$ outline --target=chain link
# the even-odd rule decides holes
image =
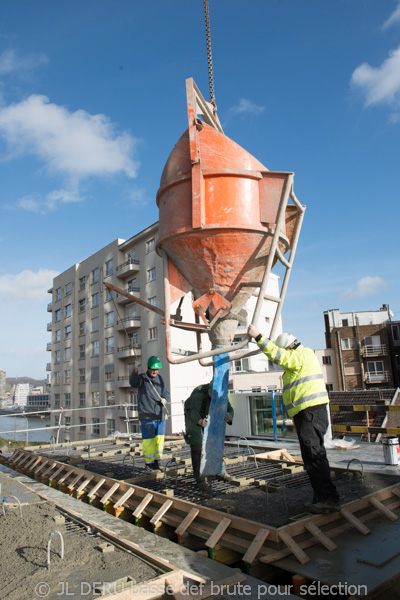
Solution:
[[[208,0],[204,0],[205,23],[206,31],[207,54],[208,62],[209,85],[210,93],[210,102],[214,108],[214,113],[217,110],[214,89],[214,82],[213,69],[212,58],[211,41],[210,26],[209,13]]]

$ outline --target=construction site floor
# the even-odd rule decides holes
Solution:
[[[221,563],[217,562],[125,521],[118,519],[87,504],[82,503],[71,497],[21,474],[0,464],[0,480],[3,496],[17,496],[22,506],[22,524],[18,517],[9,521],[11,527],[20,528],[30,528],[30,523],[23,518],[27,513],[26,506],[42,506],[43,502],[52,504],[80,519],[83,523],[88,522],[96,529],[109,532],[120,540],[127,540],[138,549],[139,557],[147,555],[156,556],[171,569],[181,569],[189,576],[193,575],[192,592],[187,597],[196,596],[196,593],[201,592],[201,584],[197,582],[200,578],[214,585],[212,597],[216,599],[246,600],[250,599],[265,600],[276,597],[277,588],[248,575],[244,583],[230,588],[226,595],[220,592],[218,583],[236,573],[233,569]],[[60,570],[60,579],[54,591],[47,587],[27,589],[19,572],[15,572],[15,580],[20,590],[1,597],[5,599],[31,600],[37,597],[56,598],[65,597],[59,592],[65,589],[65,572]],[[284,594],[284,598],[293,599],[297,597],[288,592]],[[90,593],[85,595],[85,599],[94,597],[90,592],[90,588],[85,588]],[[16,552],[23,553],[25,549],[21,548]],[[43,572],[46,573],[46,566],[42,564]],[[70,592],[67,597],[73,597],[74,593]],[[12,497],[7,502],[13,502]]]

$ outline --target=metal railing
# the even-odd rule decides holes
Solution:
[[[367,357],[381,355],[386,355],[387,353],[387,346],[384,344],[380,344],[378,345],[365,345],[361,347],[361,352],[362,356]]]
[[[386,382],[390,381],[390,375],[389,371],[376,371],[374,372],[369,372],[365,373],[364,379],[366,383]]]

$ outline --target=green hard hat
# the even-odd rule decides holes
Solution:
[[[162,364],[159,358],[158,357],[153,355],[148,360],[147,364],[148,368],[155,369],[160,369],[162,368]]]

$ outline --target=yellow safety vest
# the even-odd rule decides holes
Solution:
[[[304,347],[300,345],[294,350],[286,350],[278,347],[269,338],[263,337],[257,343],[260,348],[263,352],[274,364],[278,364],[284,368],[283,381],[283,400],[289,417],[293,418],[297,413],[306,408],[313,406],[329,403],[329,399],[326,389],[321,368],[315,353],[309,348]]]

